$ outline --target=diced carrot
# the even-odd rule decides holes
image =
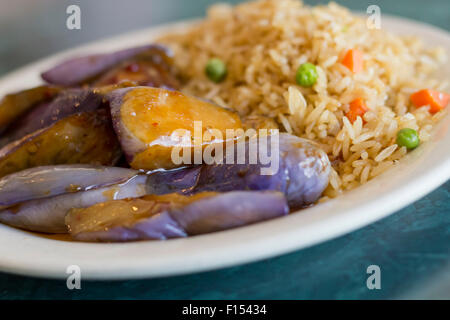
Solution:
[[[354,123],[359,115],[362,118],[365,113],[369,110],[367,106],[362,98],[357,98],[350,103],[350,108],[346,115],[346,116],[352,124],[353,123]]]
[[[342,64],[344,65],[350,70],[354,73],[357,73],[363,70],[363,64],[364,64],[362,51],[361,53],[358,49],[351,49],[346,52],[346,53],[343,59],[342,60]]]
[[[427,89],[423,89],[412,94],[410,98],[413,104],[417,107],[421,107],[426,105],[430,105],[429,113],[436,113],[446,107],[450,100],[450,95],[433,90]]]

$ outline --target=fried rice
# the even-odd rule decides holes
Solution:
[[[409,97],[413,92],[425,88],[443,91],[447,89],[447,83],[432,78],[432,74],[446,61],[447,56],[443,48],[431,48],[415,37],[401,37],[379,29],[369,29],[365,19],[334,3],[324,6],[309,7],[296,0],[265,0],[245,3],[234,7],[222,3],[210,8],[206,19],[189,27],[185,30],[164,36],[159,41],[171,47],[175,54],[175,62],[184,81],[183,92],[211,100],[221,106],[235,110],[245,119],[250,119],[317,142],[327,153],[333,165],[329,186],[324,194],[324,200],[361,185],[396,165],[407,153],[406,148],[396,146],[396,133],[403,128],[412,128],[418,132],[421,142],[426,142],[430,137],[434,124],[444,116],[445,109],[432,115],[428,110],[428,106],[417,108],[411,104]],[[297,68],[306,61],[317,65],[318,79],[313,87],[305,88],[296,84],[295,75]],[[209,80],[205,74],[205,65],[213,56],[221,59],[227,64],[228,74],[226,80],[218,84]],[[364,54],[364,71],[354,74],[341,63],[345,51],[355,47]],[[346,116],[350,102],[357,98],[364,98],[369,111],[352,123]]]

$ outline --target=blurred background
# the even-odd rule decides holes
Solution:
[[[449,233],[448,223],[450,215],[447,204],[450,197],[450,181],[444,186],[400,212],[379,222],[340,238],[311,248],[263,262],[196,275],[141,281],[130,281],[118,283],[89,283],[82,292],[68,292],[63,282],[21,278],[0,273],[0,298],[12,299],[19,298],[153,298],[157,299],[172,298],[233,298],[280,299],[393,298],[450,298]],[[238,3],[243,1],[186,0],[0,0],[0,76],[17,68],[53,53],[102,38],[177,20],[204,16],[208,6],[216,2]],[[450,0],[338,0],[334,2],[364,13],[368,6],[376,4],[381,8],[382,14],[393,14],[432,24],[448,31],[450,27]],[[373,261],[380,262],[385,271],[384,290],[372,292],[365,287],[365,273],[360,271]],[[67,7],[74,4],[81,7],[81,30],[70,30],[66,29]],[[328,3],[326,0],[304,0],[309,5]]]
[[[0,0],[0,75],[25,64],[55,52],[104,37],[163,23],[189,18],[204,16],[207,7],[216,2],[240,3],[242,0],[217,1],[213,0],[62,0]],[[348,0],[337,0],[336,2],[357,11],[366,11],[367,6],[375,4],[379,5],[383,13],[400,15],[422,21],[427,21],[445,29],[449,29],[450,13],[449,0]],[[81,10],[81,30],[67,30],[66,25],[66,8],[72,4],[79,5]],[[327,0],[305,0],[304,3],[311,4],[327,3]]]

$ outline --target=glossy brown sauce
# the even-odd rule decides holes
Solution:
[[[24,231],[25,232],[34,236],[35,236],[52,240],[61,241],[66,241],[66,242],[70,241],[70,242],[74,241],[69,234],[52,234],[42,233],[38,232]]]

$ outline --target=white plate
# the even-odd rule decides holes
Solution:
[[[163,276],[196,272],[235,265],[275,256],[312,245],[344,234],[383,218],[418,199],[447,181],[450,176],[450,113],[438,126],[432,140],[411,153],[395,168],[361,187],[334,200],[286,217],[233,230],[184,239],[116,244],[97,244],[56,241],[38,237],[0,224],[0,270],[19,274],[57,278],[65,278],[68,265],[79,265],[83,279],[124,279]],[[64,58],[82,53],[107,51],[150,42],[152,38],[171,28],[183,27],[184,23],[131,33],[71,50],[30,65],[12,73],[0,80],[0,95],[40,83],[39,73]],[[412,34],[422,37],[431,44],[445,46],[450,53],[450,35],[444,31],[408,20],[383,16],[383,27],[391,31],[402,34]],[[442,76],[448,78],[449,70],[447,63],[447,69],[442,71]]]

